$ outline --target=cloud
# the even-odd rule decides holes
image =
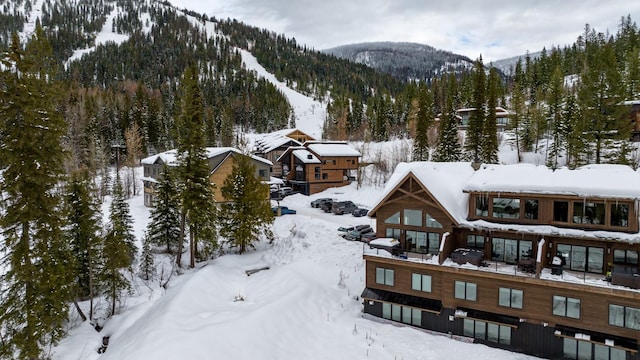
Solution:
[[[566,0],[561,2],[533,0],[504,1],[488,0],[427,1],[419,0],[245,0],[171,0],[174,5],[205,13],[216,18],[235,18],[250,25],[264,28],[296,38],[297,42],[316,49],[323,49],[346,44],[375,41],[403,41],[420,43],[467,56],[474,59],[481,55],[486,62],[537,51],[554,46],[564,46],[573,43],[588,23],[597,31],[615,34],[621,18],[629,15],[637,21],[640,16],[640,2],[636,0],[621,0],[608,2],[599,0]]]

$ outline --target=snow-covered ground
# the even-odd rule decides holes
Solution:
[[[472,352],[477,359],[528,359],[532,357],[454,340],[442,335],[429,334],[417,328],[363,317],[360,294],[364,288],[363,244],[346,241],[338,235],[337,228],[342,225],[367,223],[375,225],[370,218],[356,218],[350,215],[333,215],[310,207],[310,200],[321,197],[352,200],[358,205],[372,207],[382,189],[368,186],[358,189],[353,185],[331,189],[313,196],[295,195],[286,198],[280,203],[297,210],[297,214],[277,217],[274,224],[276,239],[272,244],[265,242],[258,243],[255,250],[243,255],[226,254],[172,278],[166,290],[160,287],[158,278],[146,284],[136,277],[133,294],[122,303],[118,314],[105,322],[102,332],[98,332],[87,322],[75,322],[69,334],[54,351],[53,359],[166,359],[170,358],[251,359],[467,359]],[[143,197],[137,196],[130,201],[136,234],[140,236],[149,219],[149,211],[143,205]],[[103,336],[111,336],[108,349],[103,355],[97,352]],[[248,276],[244,271],[263,267],[270,268]]]

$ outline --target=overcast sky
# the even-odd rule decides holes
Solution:
[[[296,39],[298,43],[319,50],[347,44],[376,41],[416,42],[467,56],[474,60],[481,54],[485,63],[559,45],[563,46],[574,42],[588,22],[595,31],[616,34],[621,17],[630,15],[635,22],[640,22],[640,0],[524,0],[506,1],[484,0],[440,0],[436,1],[422,0],[170,0],[176,7],[189,9],[221,19],[235,18],[250,25],[268,29]]]

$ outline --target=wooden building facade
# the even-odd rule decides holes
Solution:
[[[219,203],[228,201],[222,196],[221,189],[223,182],[231,172],[238,156],[248,156],[241,153],[238,149],[226,147],[221,147],[217,148],[211,147],[206,149],[208,164],[210,171],[209,177],[212,185],[216,185],[214,189],[214,200]],[[143,166],[144,206],[153,207],[155,193],[157,185],[161,178],[162,169],[165,165],[173,168],[178,165],[177,150],[171,150],[145,158],[141,162]],[[269,179],[269,173],[272,163],[266,159],[256,156],[251,156],[251,161],[256,170],[255,174],[257,178],[266,183]],[[265,184],[265,199],[269,199],[269,187]]]
[[[551,170],[541,167],[506,165],[486,166],[475,172],[469,164],[412,163],[399,165],[380,201],[368,214],[376,219],[378,236],[398,238],[403,249],[401,257],[374,249],[366,250],[366,287],[362,294],[365,313],[393,321],[455,336],[461,336],[486,345],[552,359],[639,359],[640,323],[640,283],[632,282],[640,273],[638,258],[640,237],[638,219],[640,174],[629,168],[620,166],[592,166],[577,170]],[[626,280],[615,280],[619,270]],[[470,254],[480,254],[476,263]]]
[[[294,190],[306,195],[314,194],[332,187],[339,187],[347,185],[356,179],[361,154],[344,142],[305,142],[302,146],[289,148],[276,161],[281,164],[282,176],[291,186]]]

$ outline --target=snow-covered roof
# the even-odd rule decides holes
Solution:
[[[178,154],[177,150],[173,149],[142,159],[141,162],[144,165],[149,165],[157,163],[159,159],[161,162],[170,166],[176,166],[178,163]],[[233,152],[239,154],[244,154],[239,150],[232,147],[206,147],[205,150],[207,158],[209,159],[228,152]],[[266,164],[271,166],[273,163],[267,159],[254,155],[250,155],[252,159]]]
[[[400,245],[400,241],[394,238],[377,238],[375,239],[370,241],[369,243],[370,245],[379,246],[393,247],[394,246]]]
[[[298,129],[283,129],[267,134],[260,138],[256,139],[255,146],[257,151],[259,151],[263,153],[267,153],[279,147],[291,142],[297,145],[303,145],[295,139],[293,139],[287,136]]]
[[[313,154],[309,151],[305,149],[296,149],[298,150],[293,150],[292,154],[297,158],[304,163],[310,164],[317,163],[321,163],[321,161]]]
[[[412,162],[399,164],[393,173],[375,207],[379,206],[410,173],[414,175],[459,225],[480,228],[516,231],[546,235],[561,235],[588,238],[605,238],[621,240],[629,242],[640,242],[640,234],[608,231],[587,231],[579,229],[569,229],[543,225],[527,225],[494,223],[483,220],[467,221],[468,209],[469,191],[567,195],[596,198],[640,199],[640,174],[625,165],[589,165],[573,170],[563,168],[554,171],[544,166],[537,166],[529,164],[499,165],[483,165],[475,172],[468,162],[460,163]]]
[[[464,185],[469,178],[473,175],[474,171],[469,162],[414,162],[410,163],[402,163],[398,164],[394,172],[388,181],[384,191],[376,204],[378,204],[390,194],[409,174],[413,174],[434,197],[451,216],[459,223],[466,220],[468,205],[468,195],[464,194],[462,190]]]
[[[308,142],[304,145],[316,154],[321,157],[350,157],[354,156],[358,157],[362,156],[360,152],[349,145],[345,142]]]
[[[544,166],[536,166],[532,164],[514,164],[512,165],[484,165],[468,179],[463,189],[465,191],[500,192],[567,195],[587,197],[606,198],[640,199],[640,173],[624,165],[602,164],[587,165],[574,170],[566,168],[561,168],[554,171]]]

